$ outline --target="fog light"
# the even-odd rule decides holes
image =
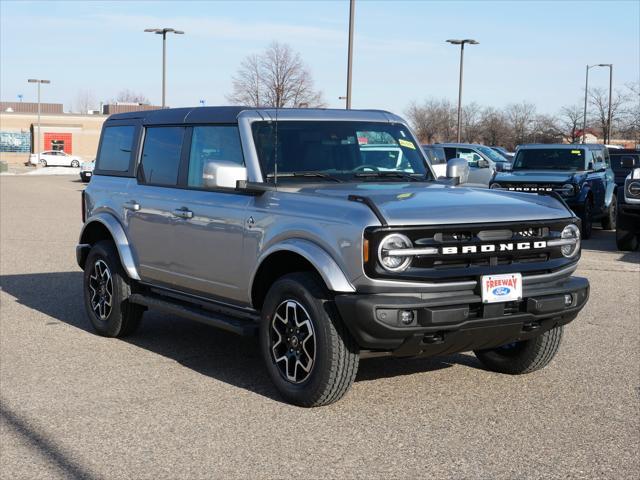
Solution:
[[[399,312],[399,314],[400,322],[404,325],[409,325],[413,323],[414,317],[414,312],[410,310],[403,310]]]
[[[564,297],[564,303],[567,307],[572,305],[573,303],[573,298],[572,294],[565,294]]]

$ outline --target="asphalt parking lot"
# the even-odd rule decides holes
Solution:
[[[585,245],[579,273],[591,280],[592,296],[584,312],[566,328],[561,352],[547,369],[525,376],[512,377],[484,371],[471,352],[435,359],[363,359],[354,387],[340,403],[307,411],[281,402],[259,359],[256,341],[153,312],[146,313],[142,329],[125,340],[106,339],[92,334],[81,303],[81,273],[75,262],[74,248],[80,228],[80,192],[85,186],[74,176],[0,176],[0,278],[0,478],[124,478],[128,479],[273,478],[633,478],[640,478],[640,253],[617,253],[612,232],[597,230]]]

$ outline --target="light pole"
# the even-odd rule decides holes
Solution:
[[[150,28],[143,31],[157,34],[162,35],[163,41],[162,71],[162,108],[165,108],[166,84],[166,37],[167,33],[184,34],[184,31],[176,30],[172,28]]]
[[[458,97],[457,120],[457,142],[460,143],[461,141],[461,102],[462,96],[463,74],[463,68],[464,48],[465,44],[476,45],[480,43],[475,40],[471,39],[456,40],[458,39],[450,39],[445,41],[454,45],[460,45],[460,56],[459,79],[459,93]]]
[[[355,0],[350,0],[349,21],[348,53],[347,78],[346,106],[346,109],[351,109],[352,89],[352,70],[353,48],[354,15],[355,13]]]
[[[585,144],[586,132],[587,102],[588,94],[588,87],[589,69],[597,67],[609,67],[610,71],[609,86],[609,97],[608,114],[607,137],[607,141],[610,141],[611,131],[611,127],[612,87],[612,76],[613,64],[596,64],[594,65],[586,65],[585,93],[584,102],[583,124],[583,128],[582,143]]]
[[[41,110],[41,84],[51,84],[50,80],[40,79],[28,79],[28,83],[37,83],[37,136],[36,140],[37,160],[38,165],[40,162],[40,128],[41,120],[40,122]]]

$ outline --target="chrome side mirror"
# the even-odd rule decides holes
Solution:
[[[447,178],[453,179],[455,184],[462,184],[467,183],[469,175],[469,167],[468,163],[465,159],[459,158],[451,158],[447,163],[447,168],[446,172]]]
[[[247,181],[247,172],[246,168],[233,162],[221,161],[211,162],[205,164],[203,171],[203,185],[205,189],[228,188],[236,188],[237,181]]]
[[[478,159],[477,166],[479,168],[489,168],[490,166],[490,164],[488,160],[484,159],[480,159],[479,161]]]

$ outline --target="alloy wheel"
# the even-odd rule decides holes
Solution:
[[[310,375],[315,362],[316,348],[316,336],[311,318],[305,308],[295,300],[285,300],[277,307],[271,323],[270,333],[272,358],[280,373],[287,381],[297,384],[305,381]]]
[[[108,319],[112,309],[113,291],[113,282],[110,270],[105,262],[99,259],[94,264],[93,274],[89,278],[88,286],[90,298],[91,307],[97,318],[104,321]]]

